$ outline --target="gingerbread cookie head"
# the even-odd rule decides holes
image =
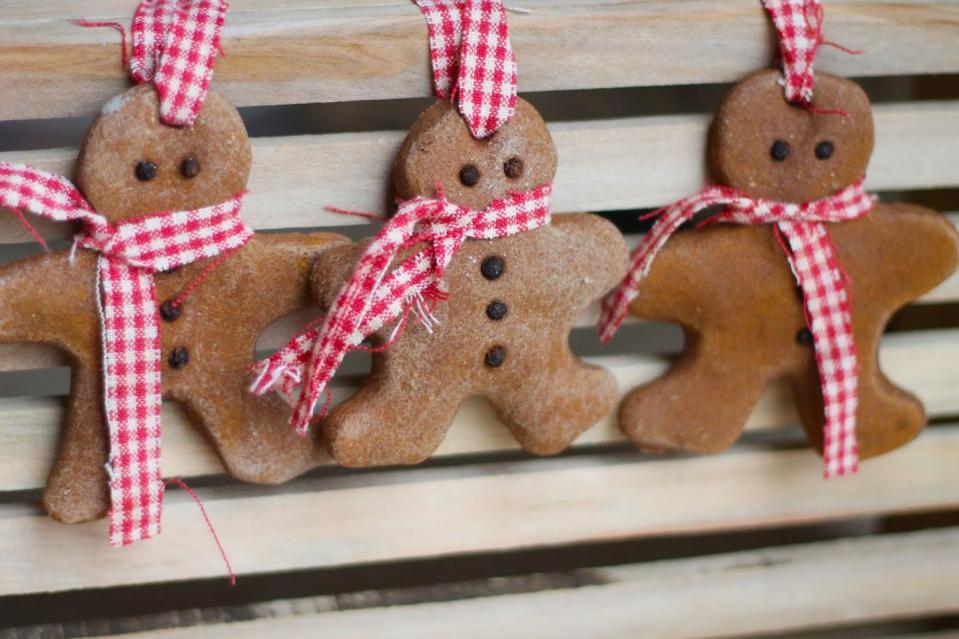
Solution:
[[[822,73],[815,74],[815,99],[810,107],[789,103],[784,99],[781,73],[776,70],[766,70],[753,74],[734,86],[722,103],[712,125],[709,155],[710,168],[715,179],[752,197],[784,202],[803,203],[825,198],[864,177],[873,148],[874,136],[870,102],[864,91],[853,81]]]
[[[218,94],[211,90],[193,125],[180,127],[168,125],[161,121],[157,93],[152,85],[144,84],[132,88],[109,101],[89,129],[81,149],[75,172],[77,185],[94,208],[113,223],[163,211],[195,209],[223,202],[241,193],[246,187],[252,160],[250,141],[238,111]]]
[[[524,192],[553,181],[557,164],[555,146],[544,121],[535,108],[523,99],[518,98],[516,111],[511,119],[490,136],[478,140],[472,136],[464,119],[451,102],[441,100],[424,112],[414,124],[399,152],[394,166],[394,184],[397,197],[404,201],[416,197],[435,197],[438,186],[442,188],[443,196],[454,204],[474,210],[483,210],[492,202],[515,192]]]

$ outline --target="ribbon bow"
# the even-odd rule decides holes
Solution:
[[[419,197],[403,202],[394,217],[387,222],[363,252],[349,280],[341,290],[319,326],[309,326],[280,351],[255,367],[256,378],[251,387],[253,393],[262,394],[272,389],[280,390],[294,406],[290,424],[301,434],[306,434],[318,400],[347,353],[360,347],[370,335],[426,298],[441,299],[445,296],[442,279],[448,266],[466,238],[496,239],[535,229],[548,223],[551,185],[546,184],[527,192],[514,193],[493,202],[483,211],[474,211],[452,203],[440,195],[435,199]],[[390,270],[391,265],[402,250],[421,244],[426,245]]]
[[[825,408],[824,473],[826,477],[851,474],[857,470],[858,452],[855,433],[858,373],[857,354],[853,335],[848,285],[825,223],[848,221],[864,216],[873,208],[876,199],[864,191],[862,179],[827,198],[803,204],[784,203],[750,197],[729,187],[713,186],[656,212],[657,221],[632,254],[630,269],[623,282],[604,299],[598,326],[601,339],[606,342],[613,336],[625,317],[629,304],[640,294],[640,285],[657,255],[672,234],[699,212],[710,207],[723,206],[722,212],[708,219],[706,223],[764,224],[773,223],[788,242],[787,259],[803,292],[807,323],[813,337]]]
[[[221,34],[228,6],[226,0],[142,0],[135,13],[132,26],[132,53],[129,64],[131,76],[139,83],[153,82],[158,94],[160,105],[160,118],[165,123],[176,126],[184,126],[193,124],[205,100],[211,79],[216,56],[220,50]]]
[[[238,249],[253,236],[239,215],[245,192],[219,204],[199,209],[159,213],[113,224],[95,210],[69,181],[62,177],[26,166],[0,162],[0,206],[16,210],[22,209],[55,221],[81,220],[85,231],[75,238],[75,246],[98,251],[98,303],[100,312],[103,356],[104,400],[110,436],[109,479],[111,500],[109,541],[114,545],[125,545],[159,534],[164,488],[160,470],[161,349],[160,324],[153,274]]]
[[[515,110],[517,95],[517,78],[516,63],[509,39],[508,25],[502,0],[414,0],[426,18],[430,42],[430,52],[436,98],[442,99],[457,99],[459,111],[466,121],[473,137],[481,139],[494,133],[511,118]]]

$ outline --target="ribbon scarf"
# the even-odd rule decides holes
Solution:
[[[62,177],[26,166],[0,162],[0,206],[16,210],[23,210],[57,221],[81,221],[85,231],[75,238],[75,246],[99,252],[97,276],[103,357],[104,401],[110,437],[109,480],[111,501],[109,543],[124,546],[159,534],[164,488],[160,470],[161,349],[160,322],[153,274],[236,250],[254,235],[239,216],[244,193],[222,203],[198,209],[158,213],[113,224],[95,210],[69,181]]]
[[[641,283],[659,252],[673,233],[683,224],[704,209],[721,205],[725,210],[707,220],[707,224],[726,222],[740,224],[774,224],[788,243],[787,259],[803,293],[807,324],[813,337],[824,403],[824,476],[829,477],[851,474],[857,470],[858,456],[855,427],[857,400],[858,365],[851,318],[851,305],[846,279],[825,223],[848,221],[864,216],[874,207],[875,198],[866,193],[861,180],[826,198],[804,204],[783,203],[752,198],[729,187],[712,186],[695,195],[675,203],[657,212],[658,219],[632,255],[629,272],[621,284],[604,299],[598,327],[601,339],[607,343],[624,320],[629,304],[639,295]]]
[[[466,238],[495,239],[515,235],[548,224],[551,185],[546,184],[527,192],[514,193],[493,202],[484,210],[476,211],[454,204],[440,195],[434,199],[419,197],[401,203],[396,215],[387,222],[363,252],[349,280],[339,293],[319,327],[310,326],[291,340],[286,347],[254,368],[256,378],[250,390],[259,395],[276,388],[294,405],[290,424],[301,434],[306,434],[318,400],[347,353],[360,347],[364,340],[384,325],[402,315],[425,298],[442,299],[445,295],[442,279],[449,264]],[[402,250],[421,244],[426,245],[390,271],[390,266]]]
[[[517,66],[509,39],[508,27],[502,0],[414,0],[426,18],[430,43],[430,52],[436,98],[442,99],[457,99],[459,111],[467,123],[472,135],[478,139],[485,138],[499,129],[514,114],[517,97]]]
[[[132,28],[132,53],[129,64],[131,76],[139,83],[153,82],[160,100],[160,121],[173,126],[185,126],[193,124],[205,100],[211,79],[216,56],[220,49],[221,33],[228,5],[225,0],[142,0],[135,13]]]

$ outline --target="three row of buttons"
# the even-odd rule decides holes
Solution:
[[[502,258],[498,256],[487,256],[481,264],[481,274],[488,280],[492,281],[498,279],[505,271],[505,264]],[[492,368],[502,366],[506,358],[506,349],[502,346],[498,345],[490,348],[485,355],[484,360],[485,365]],[[508,312],[508,307],[506,303],[495,299],[486,306],[486,314],[489,319],[499,321],[505,318]]]

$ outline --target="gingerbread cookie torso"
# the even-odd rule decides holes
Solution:
[[[559,215],[543,227],[495,240],[467,239],[443,276],[450,296],[432,311],[438,321],[431,332],[412,318],[388,349],[374,355],[372,372],[356,393],[334,409],[322,424],[321,434],[329,453],[340,463],[354,467],[422,462],[439,446],[460,404],[469,396],[484,396],[526,451],[542,455],[558,453],[614,407],[617,383],[607,371],[580,361],[569,349],[568,336],[576,316],[615,284],[625,271],[628,249],[613,224],[590,214]],[[530,104],[520,100],[515,116],[495,134],[480,141],[473,138],[453,105],[440,101],[420,116],[399,152],[393,172],[398,198],[433,197],[439,183],[450,202],[478,211],[511,192],[527,191],[552,181],[556,165],[555,149],[544,122]],[[313,283],[317,299],[327,305],[354,267],[362,246],[336,247],[319,257]],[[377,341],[386,341],[393,330],[392,324],[378,332]]]
[[[739,437],[755,404],[769,383],[784,378],[792,386],[801,420],[811,442],[821,453],[823,442],[823,400],[812,339],[804,321],[802,296],[772,226],[739,226],[721,224],[673,236],[659,255],[629,309],[636,317],[679,323],[685,330],[686,342],[682,355],[664,376],[629,392],[620,406],[620,426],[642,448],[650,450],[680,449],[711,453],[727,448]],[[744,80],[727,96],[714,121],[710,145],[710,167],[717,180],[753,197],[785,202],[805,202],[824,198],[863,177],[874,145],[870,101],[855,83],[825,74],[816,75],[816,104],[847,113],[814,113],[783,101],[778,71],[763,71]],[[956,269],[959,250],[955,229],[943,215],[914,205],[881,205],[859,220],[827,225],[850,284],[853,328],[859,359],[857,427],[860,457],[873,457],[907,443],[921,431],[926,421],[920,401],[888,380],[879,367],[878,352],[882,330],[893,312],[934,287]]]
[[[176,400],[216,450],[229,472],[242,480],[270,483],[284,481],[312,467],[320,457],[314,444],[295,435],[286,424],[290,408],[277,397],[254,397],[245,391],[258,335],[274,320],[310,305],[309,276],[317,253],[348,240],[334,233],[256,235],[231,255],[202,260],[154,277],[161,323],[163,367],[161,379],[164,398]],[[193,209],[224,201],[245,190],[252,160],[249,140],[237,110],[212,91],[194,125],[178,129],[158,122],[156,93],[150,85],[140,85],[111,100],[89,130],[76,167],[77,184],[91,204],[113,223],[160,211]],[[102,517],[110,506],[105,465],[109,445],[102,396],[102,351],[97,299],[97,254],[80,248],[71,261],[69,250],[22,260],[0,267],[0,341],[50,343],[67,352],[72,368],[71,397],[58,455],[44,492],[44,507],[55,519],[73,523]]]

